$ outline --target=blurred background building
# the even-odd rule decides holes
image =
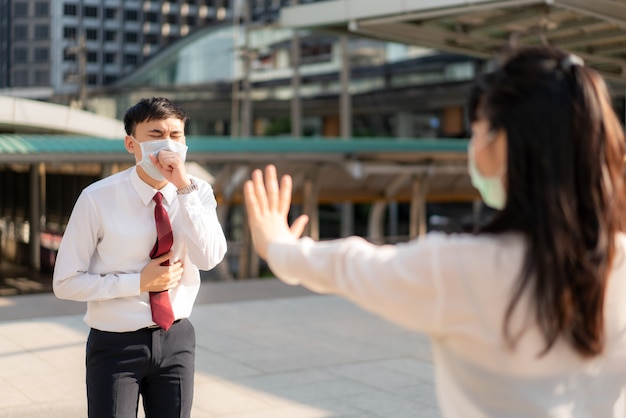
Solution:
[[[87,88],[110,84],[140,66],[160,50],[201,27],[230,18],[230,9],[228,0],[171,2],[127,0],[46,0],[1,0],[0,5],[0,35],[2,39],[0,77],[0,92],[32,98],[59,100],[70,94],[76,95],[84,83]]]
[[[295,212],[309,212],[313,220],[307,234],[326,239],[357,233],[375,242],[400,242],[431,230],[467,231],[490,216],[467,176],[465,150],[469,133],[466,98],[475,78],[497,64],[502,53],[518,45],[554,44],[572,50],[608,79],[618,114],[624,116],[624,83],[626,79],[626,3],[612,0],[478,0],[448,0],[445,5],[422,1],[286,0],[0,0],[0,173],[0,255],[3,261],[43,270],[52,269],[55,251],[75,200],[85,185],[133,164],[120,141],[124,134],[118,122],[127,108],[143,97],[165,96],[182,105],[191,115],[187,128],[191,169],[211,180],[220,203],[220,217],[229,237],[229,259],[219,277],[246,277],[259,274],[259,264],[251,252],[239,186],[253,168],[272,162],[296,178]]]

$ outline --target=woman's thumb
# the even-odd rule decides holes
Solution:
[[[291,234],[296,238],[300,238],[302,235],[305,227],[309,220],[309,219],[308,215],[300,215],[294,222],[291,226],[290,229]]]

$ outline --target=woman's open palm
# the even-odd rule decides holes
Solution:
[[[265,169],[265,180],[261,170],[257,169],[253,171],[251,180],[246,181],[244,185],[244,195],[250,229],[254,246],[260,257],[267,259],[267,250],[270,243],[276,241],[292,241],[297,239],[301,236],[308,221],[308,216],[302,215],[297,218],[290,228],[287,221],[291,201],[292,185],[292,178],[288,175],[283,175],[279,187],[275,165],[268,165]]]

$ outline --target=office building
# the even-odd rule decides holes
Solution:
[[[0,94],[64,102],[63,97],[74,96],[89,89],[109,84],[133,71],[156,53],[197,28],[232,18],[229,0],[186,0],[168,2],[144,0],[0,0]]]

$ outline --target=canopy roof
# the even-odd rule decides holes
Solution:
[[[346,158],[357,160],[367,155],[379,154],[386,159],[391,155],[397,156],[401,162],[413,154],[418,159],[447,159],[452,156],[464,159],[468,140],[453,139],[354,138],[345,140],[337,138],[312,138],[270,137],[233,138],[221,136],[187,136],[186,141],[189,148],[187,155],[189,160],[203,163],[268,161],[273,158],[285,159],[308,160],[314,161],[321,155],[330,160]],[[132,157],[126,150],[122,139],[110,139],[86,136],[54,135],[32,135],[0,134],[0,163],[49,162],[47,161],[118,162],[130,161]]]
[[[281,24],[286,27],[329,30],[344,33],[434,48],[440,50],[486,58],[490,58],[510,46],[550,44],[573,52],[583,58],[588,66],[595,68],[608,79],[626,83],[626,0],[396,0],[374,1],[350,0],[330,0],[281,9]]]
[[[417,177],[428,179],[427,199],[459,201],[476,199],[477,195],[470,182],[466,161],[467,140],[450,139],[353,138],[348,140],[320,138],[263,137],[245,138],[190,136],[186,138],[188,147],[187,160],[209,168],[215,179],[213,185],[219,197],[238,201],[240,184],[254,168],[260,168],[270,163],[275,164],[281,173],[290,173],[294,178],[294,190],[299,191],[307,178],[316,178],[319,183],[319,198],[321,202],[354,201],[372,201],[390,199],[409,201],[412,195],[412,179]],[[127,152],[122,141],[95,137],[44,135],[0,135],[0,165],[17,167],[21,164],[46,162],[48,172],[63,172],[66,163],[74,163],[78,168],[90,163],[106,163],[128,165],[133,163],[132,155]]]

